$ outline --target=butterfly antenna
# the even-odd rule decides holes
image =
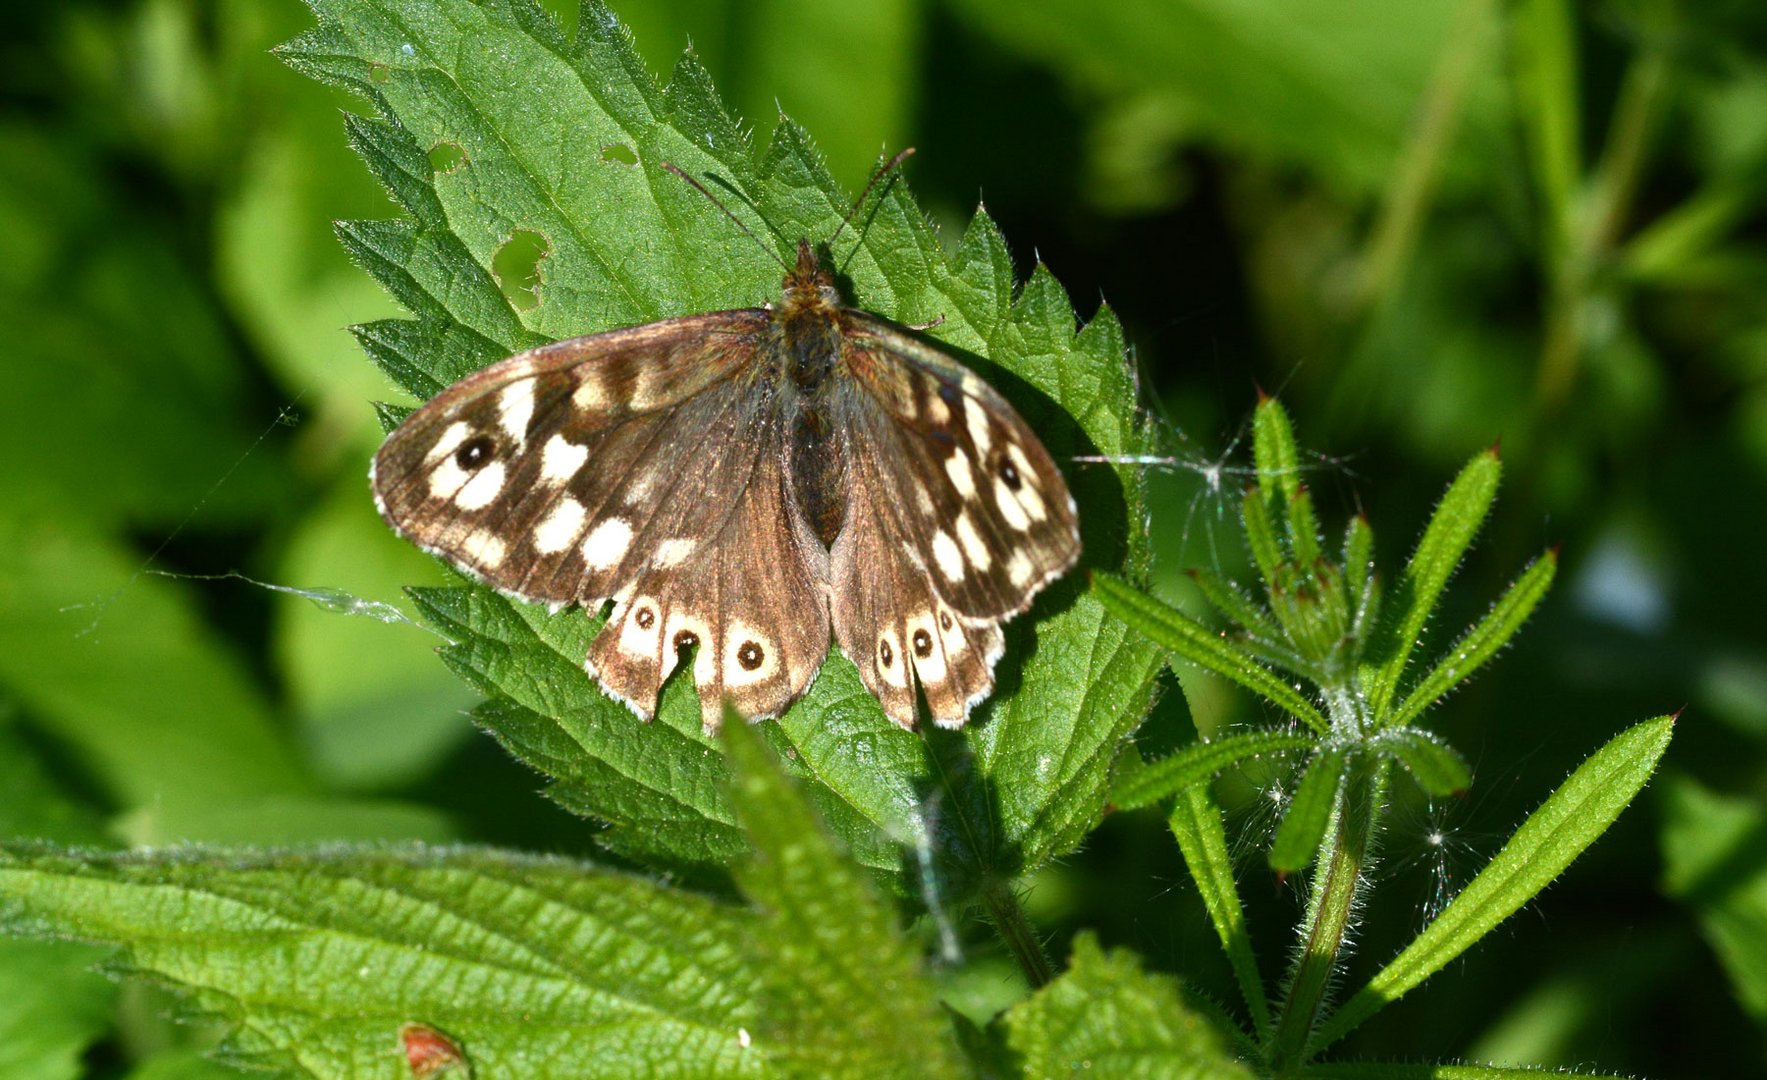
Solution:
[[[907,147],[899,152],[875,172],[833,234],[826,241],[830,246],[852,220],[857,216],[874,187],[887,176],[893,173],[904,160],[916,152],[914,147]]]
[[[682,169],[670,162],[663,161],[661,167],[682,179],[710,201],[734,223],[741,231],[752,239],[789,273],[793,269],[778,253],[773,247],[764,242],[735,214],[716,196],[701,183]]]

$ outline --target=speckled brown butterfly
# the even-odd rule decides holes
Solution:
[[[1080,548],[1074,503],[1047,450],[1001,395],[942,351],[878,316],[846,307],[811,243],[800,241],[778,305],[686,316],[559,342],[507,358],[447,388],[408,418],[379,449],[370,478],[381,514],[399,534],[508,595],[527,601],[612,608],[584,664],[608,694],[648,720],[663,682],[689,648],[706,729],[716,728],[726,696],[750,719],[774,718],[806,692],[826,655],[832,634],[893,722],[915,726],[918,685],[934,722],[957,727],[991,690],[1004,642],[1001,623],[1026,609],[1035,593],[1075,564]]]

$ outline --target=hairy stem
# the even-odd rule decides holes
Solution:
[[[1301,928],[1301,947],[1288,980],[1288,991],[1269,1048],[1269,1062],[1278,1072],[1303,1062],[1307,1043],[1319,1019],[1332,978],[1342,956],[1355,911],[1357,895],[1369,857],[1375,817],[1384,789],[1381,777],[1385,771],[1358,761],[1347,770],[1333,815],[1318,856],[1306,918]]]
[[[981,898],[987,917],[1025,976],[1032,989],[1041,988],[1053,979],[1053,968],[1040,938],[1030,923],[1010,882],[992,881],[982,889]]]

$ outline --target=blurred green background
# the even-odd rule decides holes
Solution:
[[[1172,463],[1155,467],[1157,585],[1180,599],[1183,566],[1244,567],[1224,513],[1244,479],[1243,428],[1259,386],[1284,397],[1315,460],[1308,480],[1333,526],[1366,510],[1388,565],[1400,558],[1458,464],[1501,439],[1507,483],[1493,523],[1446,603],[1459,623],[1472,619],[1531,555],[1561,545],[1561,584],[1512,652],[1434,717],[1478,769],[1471,793],[1449,806],[1404,806],[1390,824],[1358,943],[1364,967],[1386,959],[1582,757],[1627,723],[1685,707],[1667,767],[1641,803],[1556,886],[1461,963],[1346,1043],[1345,1055],[1582,1064],[1650,1076],[1748,1075],[1763,1069],[1767,969],[1767,7],[1754,0],[1698,3],[1451,0],[866,0],[630,0],[615,4],[659,78],[690,42],[762,140],[779,108],[806,124],[845,183],[857,187],[885,149],[918,146],[907,179],[953,239],[980,199],[1000,222],[1024,273],[1041,258],[1086,318],[1104,298],[1121,314]],[[291,73],[266,51],[311,24],[294,0],[75,0],[0,7],[0,834],[85,843],[268,842],[418,837],[592,853],[592,832],[533,795],[539,779],[507,761],[462,715],[473,699],[435,660],[425,631],[339,615],[221,574],[389,600],[440,572],[377,522],[364,476],[378,433],[368,402],[394,395],[343,329],[396,309],[333,241],[329,221],[394,211],[345,144],[338,112],[364,106]],[[192,1076],[206,1032],[168,1025],[162,997],[83,973],[89,954],[0,941],[0,1076]],[[1158,818],[1123,814],[1035,884],[1029,902],[1057,952],[1086,925],[1225,1000],[1232,982]],[[1147,751],[1261,716],[1235,693],[1184,672],[1142,735]],[[1260,792],[1240,786],[1245,882],[1268,971],[1280,968],[1299,897],[1260,867]],[[1014,993],[985,934],[963,931],[969,963],[946,972],[952,997],[984,1009]]]

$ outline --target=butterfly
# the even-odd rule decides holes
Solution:
[[[1036,435],[998,391],[904,326],[846,305],[816,249],[805,239],[787,268],[778,304],[673,318],[540,346],[498,362],[444,389],[396,428],[375,456],[370,479],[380,514],[400,535],[502,593],[526,601],[611,609],[589,648],[584,667],[606,693],[646,721],[654,716],[661,685],[689,654],[705,729],[717,729],[726,697],[751,721],[776,717],[806,693],[835,640],[892,721],[915,728],[921,695],[935,724],[958,727],[992,690],[1006,620],[1025,611],[1037,592],[1074,565],[1081,551],[1076,509],[1062,474]]]

